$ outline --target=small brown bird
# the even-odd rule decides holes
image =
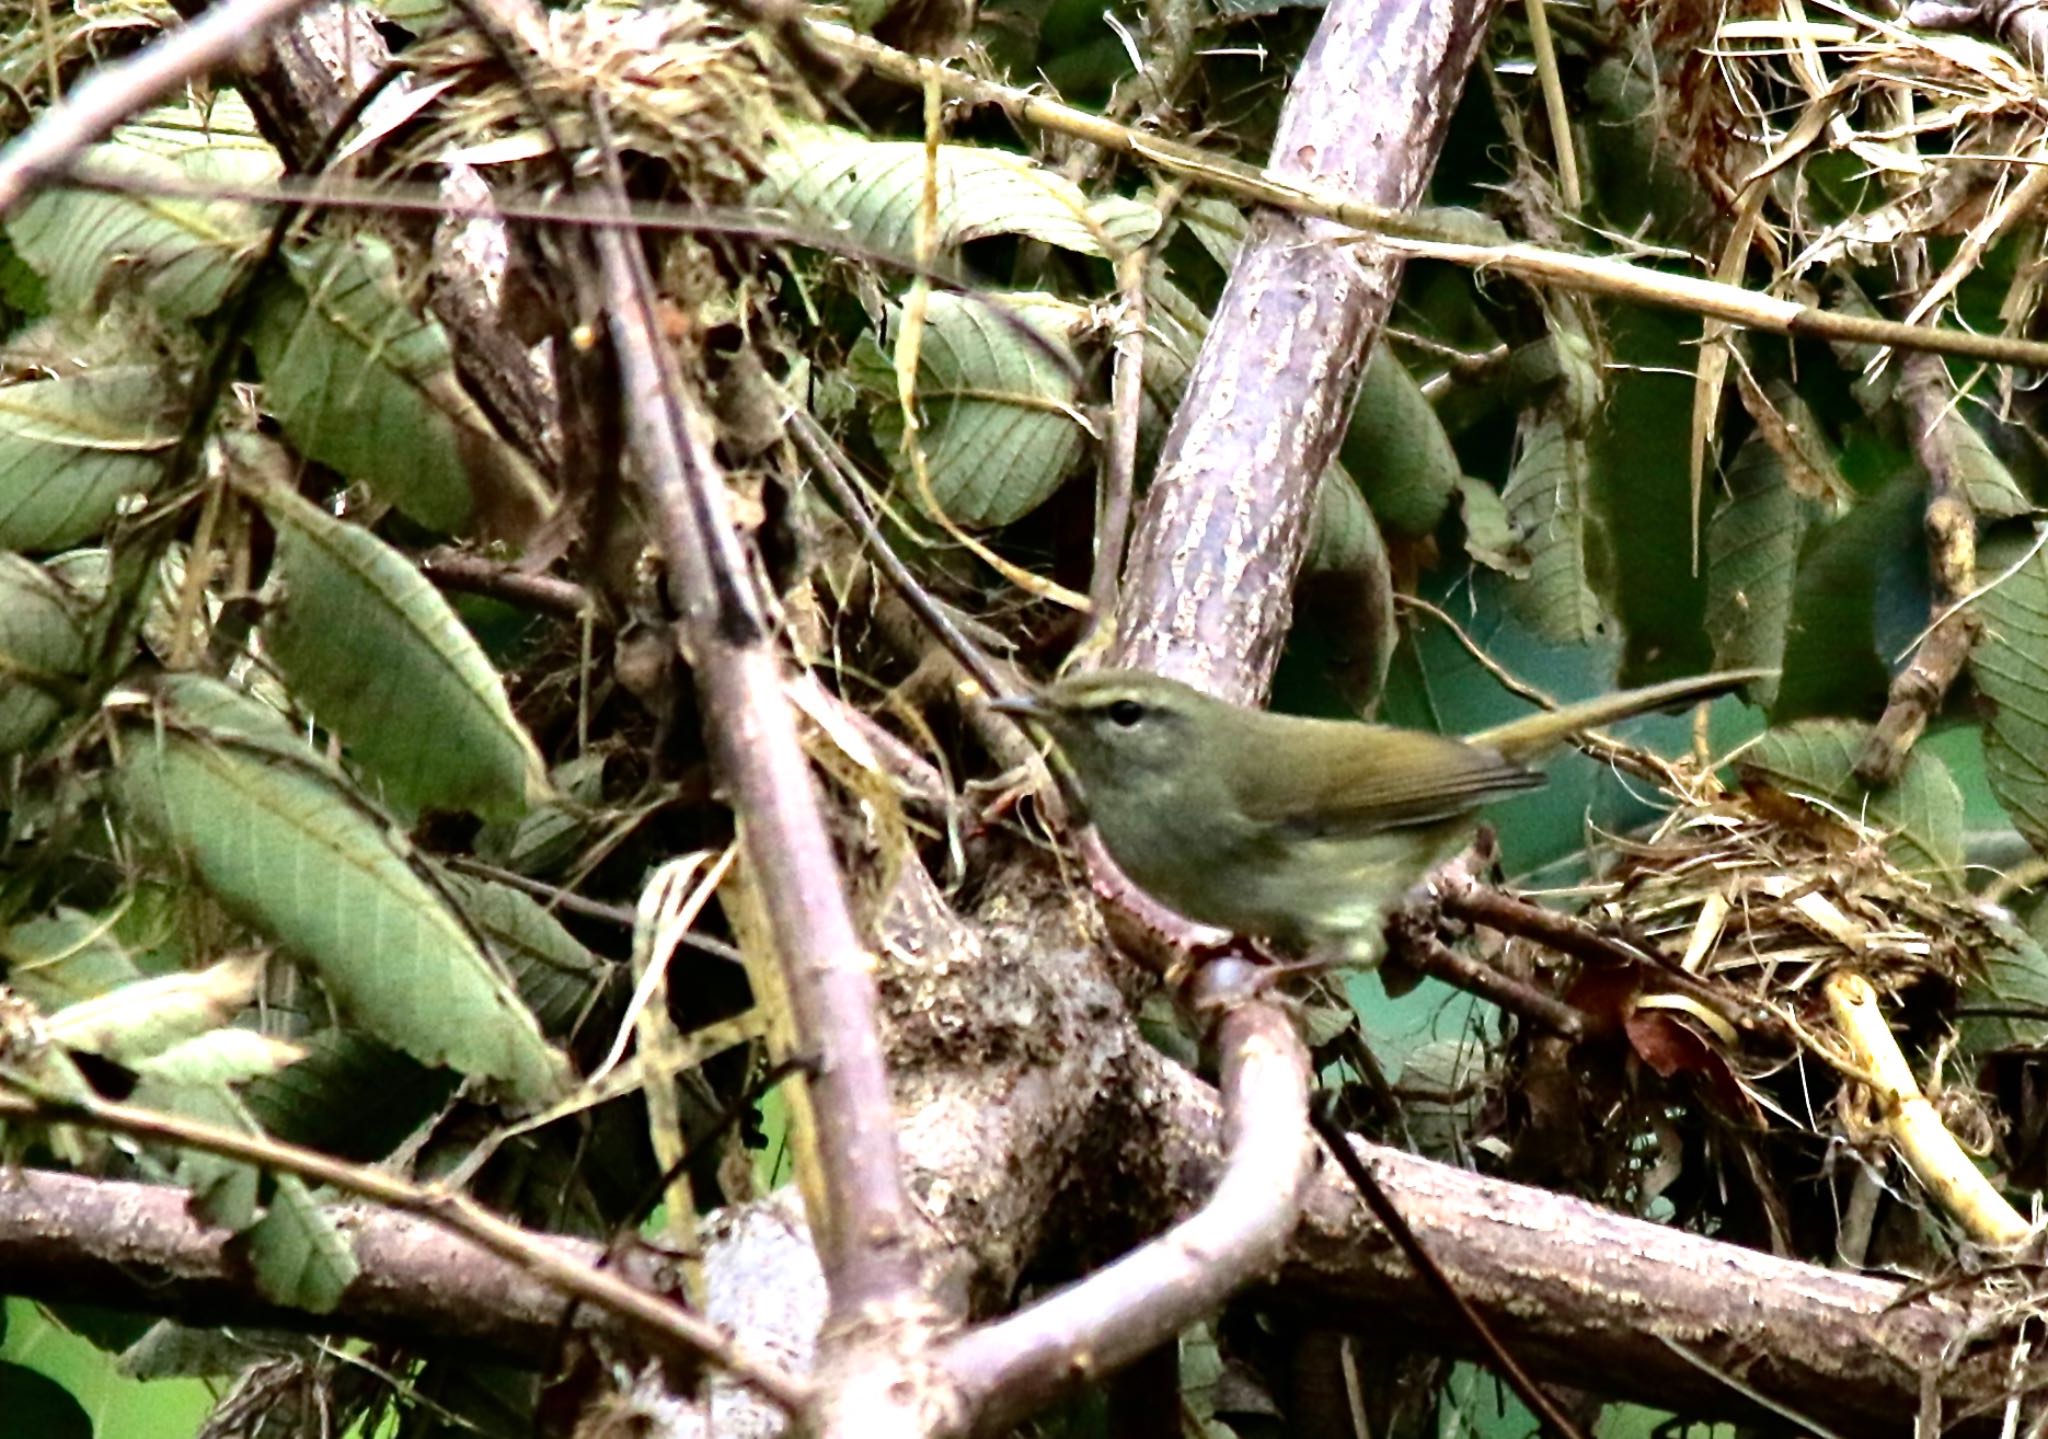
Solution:
[[[1274,714],[1217,700],[1175,680],[1137,671],[1096,672],[1058,681],[1036,695],[997,701],[994,707],[1042,726],[1070,765],[1081,792],[1076,799],[1116,862],[1137,885],[1191,920],[1368,966],[1379,962],[1387,916],[1429,871],[1460,852],[1473,834],[1472,812],[1498,796],[1544,783],[1527,763],[1578,733],[1636,715],[1726,693],[1769,672],[1752,670],[1718,673],[1638,689],[1531,716],[1462,739],[1380,725]]]

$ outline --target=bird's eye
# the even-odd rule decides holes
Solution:
[[[1110,704],[1106,710],[1107,717],[1118,727],[1127,729],[1135,727],[1144,717],[1144,707],[1136,701],[1129,699],[1120,699]]]

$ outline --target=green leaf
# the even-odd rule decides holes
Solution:
[[[324,1213],[303,1181],[292,1175],[278,1175],[268,1208],[260,1221],[244,1235],[244,1251],[260,1294],[275,1303],[319,1314],[332,1312],[360,1270],[348,1240]]]
[[[1537,634],[1556,643],[1589,644],[1606,633],[1607,615],[1596,584],[1600,565],[1598,523],[1591,506],[1587,445],[1554,410],[1535,420],[1527,429],[1521,451],[1501,495],[1513,528],[1524,536],[1530,559],[1530,578],[1507,589],[1510,608]]]
[[[1989,586],[1974,603],[1982,628],[1971,653],[1969,669],[1984,715],[1984,745],[1987,774],[1992,790],[2036,852],[2048,853],[2048,554],[2037,536],[2023,531],[1990,535],[1978,547],[1979,580]]]
[[[86,632],[73,594],[44,569],[17,555],[0,551],[0,757],[30,748],[65,710],[60,694],[64,682],[81,676],[86,666]]]
[[[269,221],[264,207],[238,201],[181,199],[163,195],[102,193],[54,186],[41,190],[8,221],[7,234],[24,260],[44,277],[52,311],[102,315],[112,294],[130,290],[168,320],[190,320],[216,310],[264,237]],[[139,181],[210,182],[249,186],[272,183],[283,170],[275,151],[257,135],[246,105],[229,95],[205,117],[185,105],[152,111],[79,157],[85,170]]]
[[[49,1038],[70,1050],[91,1052],[133,1067],[195,1037],[220,1028],[254,1001],[262,970],[261,956],[245,956],[220,962],[204,970],[135,980],[65,1006],[47,1017]]]
[[[1743,769],[1765,777],[1782,789],[1823,799],[1854,819],[1889,834],[1886,848],[1900,868],[1931,884],[1960,892],[1964,865],[1963,797],[1945,764],[1920,749],[1909,753],[1904,769],[1894,784],[1868,791],[1854,776],[1854,764],[1871,726],[1851,721],[1816,719],[1772,729],[1739,759]]]
[[[548,777],[553,797],[532,806],[516,823],[487,825],[477,836],[476,855],[482,859],[526,877],[554,873],[599,832],[603,816],[592,808],[602,801],[605,754],[593,751],[556,765]]]
[[[204,1084],[239,1085],[274,1074],[297,1062],[302,1053],[298,1046],[251,1029],[222,1028],[185,1039],[132,1065],[145,1078],[183,1085]]]
[[[62,906],[50,914],[18,923],[0,934],[0,956],[7,964],[7,983],[47,1014],[70,1004],[97,996],[141,978],[143,974],[113,932],[113,923],[103,917]]]
[[[1456,486],[1464,528],[1466,552],[1473,561],[1514,579],[1526,579],[1530,574],[1531,562],[1525,546],[1515,532],[1502,499],[1492,486],[1479,479],[1461,476]]]
[[[295,696],[407,807],[467,810],[492,819],[514,819],[548,790],[544,763],[510,706],[501,677],[447,601],[410,561],[363,528],[335,519],[287,490],[271,489],[261,499],[279,534],[276,565],[283,596],[265,618],[264,642]]]
[[[445,534],[463,531],[473,522],[491,534],[523,539],[547,512],[549,501],[539,476],[516,449],[499,438],[457,381],[448,342],[439,325],[414,312],[400,285],[392,252],[382,241],[361,237],[321,240],[288,256],[288,273],[266,283],[250,341],[265,382],[264,399],[299,452],[365,484],[420,525]]]
[[[1863,500],[1839,519],[1814,525],[1802,547],[1774,717],[1787,720],[1816,714],[1877,713],[1884,705],[1890,670],[1878,647],[1879,603],[1901,585],[1904,560],[1925,544],[1919,535],[1925,492],[1918,482],[1899,482]]]
[[[1715,668],[1780,667],[1784,662],[1800,550],[1813,510],[1787,484],[1782,457],[1756,434],[1741,447],[1726,476],[1730,494],[1710,522],[1707,538],[1708,592],[1705,624],[1714,646]],[[1776,676],[1753,683],[1752,696],[1767,708],[1778,694]]]
[[[241,1097],[267,1133],[344,1158],[367,1162],[383,1158],[412,1136],[455,1093],[456,1077],[446,1069],[427,1069],[406,1055],[352,1030],[328,1029],[299,1042],[303,1057],[288,1067],[250,1081]]]
[[[1078,408],[1078,366],[1068,338],[1081,317],[1079,308],[1045,295],[976,296],[932,293],[921,348],[917,390],[926,462],[936,502],[955,523],[973,528],[1005,526],[1049,499],[1078,461],[1088,434]],[[898,460],[899,473],[909,473],[900,455],[902,424],[893,365],[871,336],[861,337],[848,365],[853,379],[873,397],[875,438]],[[891,310],[890,332],[902,323],[900,306]],[[1040,337],[1035,343],[1019,326]]]
[[[517,1099],[534,1104],[558,1094],[567,1076],[563,1058],[547,1045],[509,980],[461,918],[413,864],[402,838],[354,799],[332,773],[301,747],[280,720],[214,681],[179,675],[161,684],[157,711],[123,727],[123,754],[112,779],[121,810],[172,847],[229,913],[270,935],[313,967],[343,1012],[371,1033],[422,1061],[501,1082]]]
[[[1950,410],[1943,417],[1942,438],[1950,448],[1955,471],[1955,484],[1980,520],[2011,518],[2029,513],[2035,508],[2021,484],[1965,415]]]
[[[1023,235],[1082,255],[1105,256],[1104,238],[1119,249],[1144,244],[1158,231],[1160,216],[1155,208],[1131,200],[1092,204],[1076,184],[1022,156],[998,150],[942,144],[937,150],[937,246],[942,250],[994,235]],[[875,141],[849,131],[804,126],[768,156],[755,198],[761,204],[782,206],[875,248],[906,255],[913,253],[927,170],[926,147],[919,141]]]
[[[358,1270],[351,1246],[317,1204],[303,1180],[282,1173],[272,1179],[268,1206],[260,1206],[264,1178],[253,1166],[188,1149],[178,1156],[175,1171],[178,1182],[193,1190],[195,1210],[206,1220],[235,1231],[259,1293],[271,1302],[316,1313],[331,1312]],[[146,1076],[136,1089],[136,1104],[181,1115],[222,1128],[258,1136],[262,1131],[235,1093],[223,1083],[177,1083]]]
[[[1991,942],[1974,947],[1982,968],[1977,972],[1964,974],[1956,1008],[1955,1025],[1963,1052],[1978,1059],[1998,1051],[2048,1048],[2048,952],[2043,952],[2043,935],[2048,932],[2048,905],[2036,904],[2024,930],[1987,910],[1981,917],[1991,928]]]
[[[1342,465],[1328,465],[1318,488],[1308,550],[1298,580],[1295,598],[1297,622],[1311,622],[1325,668],[1335,677],[1346,702],[1365,714],[1376,704],[1400,639],[1394,603],[1392,566],[1375,517]],[[1304,642],[1311,632],[1311,626],[1298,623],[1292,643]]]
[[[503,960],[516,981],[522,999],[534,1013],[544,1033],[564,1036],[586,1012],[594,995],[622,971],[595,958],[558,920],[531,897],[509,885],[445,871],[441,877],[469,918]]]
[[[1382,343],[1371,353],[1341,452],[1346,467],[1356,479],[1382,529],[1401,536],[1418,537],[1434,533],[1462,476],[1461,464],[1432,405],[1401,361]]]
[[[126,501],[148,493],[161,479],[165,461],[177,440],[177,428],[167,421],[168,392],[159,371],[149,366],[115,366],[84,373],[0,387],[0,550],[44,551],[63,548],[100,533]]]

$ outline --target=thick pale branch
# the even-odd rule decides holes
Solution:
[[[1161,1235],[1087,1278],[1009,1317],[971,1331],[942,1351],[941,1362],[965,1394],[983,1432],[1000,1431],[1075,1384],[1122,1367],[1209,1314],[1240,1289],[1269,1275],[1295,1226],[1299,1193],[1314,1153],[1306,1109],[1311,1073],[1309,1058],[1287,1015],[1269,1002],[1251,1002],[1231,1011],[1222,1022],[1218,1044],[1224,1059],[1225,1154],[1215,1187],[1199,1210]]]
[[[0,1183],[0,1269],[7,1273],[9,1292],[51,1302],[75,1301],[175,1316],[184,1324],[305,1329],[472,1352],[494,1361],[539,1366],[559,1352],[572,1301],[516,1263],[482,1253],[436,1224],[389,1210],[350,1208],[329,1211],[350,1244],[360,1272],[332,1314],[319,1315],[277,1307],[258,1296],[247,1265],[232,1250],[233,1232],[195,1220],[183,1189],[25,1170]],[[636,1249],[610,1260],[614,1273],[644,1289],[674,1292],[681,1276],[662,1272],[671,1262]],[[631,1331],[599,1304],[574,1306],[575,1328],[631,1338]],[[548,1236],[539,1240],[579,1267],[593,1268],[606,1259],[598,1244]]]
[[[648,1346],[689,1358],[708,1357],[790,1410],[809,1397],[804,1383],[706,1320],[657,1295],[638,1289],[608,1270],[577,1262],[546,1240],[497,1216],[462,1194],[420,1186],[394,1175],[262,1136],[242,1133],[172,1114],[86,1097],[56,1097],[27,1091],[11,1080],[0,1096],[0,1116],[25,1123],[73,1123],[169,1146],[188,1148],[300,1177],[398,1209],[435,1225],[469,1245],[511,1263],[563,1295],[601,1306],[631,1327]]]
[[[1348,231],[1331,221],[1272,210],[1261,214],[1235,265],[1164,445],[1135,534],[1119,608],[1114,662],[1186,678],[1228,698],[1246,700],[1263,693],[1291,616],[1291,590],[1305,549],[1314,495],[1355,404],[1356,382],[1393,296],[1402,263],[1390,249],[1333,244]],[[1410,211],[1422,195],[1492,6],[1416,0],[1341,0],[1329,6],[1287,98],[1274,143],[1274,173],[1282,182],[1334,186],[1391,211]]]

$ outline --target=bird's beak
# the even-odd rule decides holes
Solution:
[[[1044,721],[1052,715],[1052,709],[1040,695],[1028,693],[1019,695],[1002,697],[989,701],[989,708],[997,712],[1033,720]]]

